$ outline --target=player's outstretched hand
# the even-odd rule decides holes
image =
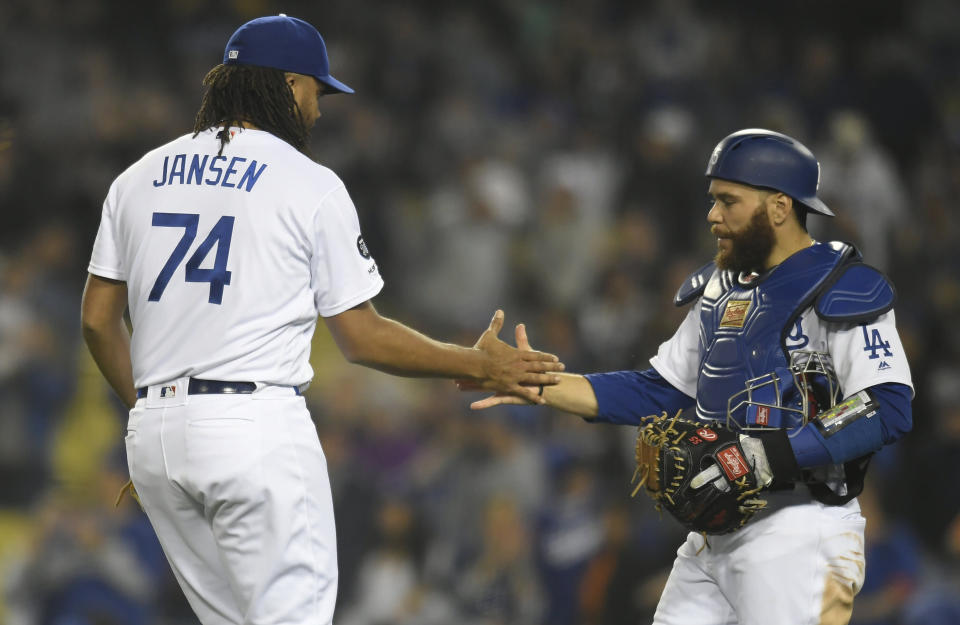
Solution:
[[[497,380],[479,381],[458,380],[457,385],[462,391],[495,390],[496,394],[472,403],[471,409],[481,409],[504,404],[542,404],[546,402],[538,393],[540,386],[557,384],[561,378],[548,372],[564,371],[564,365],[554,356],[533,350],[529,343],[524,324],[518,324],[515,329],[516,349],[512,348],[497,337],[505,319],[501,310],[497,310],[489,327],[474,347],[485,351],[491,349],[502,353],[504,347],[513,352],[505,352],[515,360],[508,358],[505,362],[506,366],[503,370],[508,374],[505,379],[506,384],[499,384]],[[510,377],[509,373],[515,372],[516,357],[520,357],[521,369],[526,371],[518,378]]]
[[[559,377],[553,374],[564,370],[564,366],[555,355],[532,350],[526,345],[527,349],[515,348],[499,339],[498,335],[503,326],[505,316],[502,310],[497,310],[494,315],[488,328],[480,337],[474,346],[486,355],[483,378],[472,385],[470,390],[493,390],[501,393],[523,397],[534,403],[545,403],[538,394],[539,384],[555,384],[559,382]]]

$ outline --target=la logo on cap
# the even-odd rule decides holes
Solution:
[[[232,60],[236,60],[237,59],[239,55],[239,51],[237,50],[229,50],[228,54],[228,58]]]

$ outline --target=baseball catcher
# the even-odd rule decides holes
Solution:
[[[847,623],[864,578],[864,520],[857,501],[871,455],[902,437],[912,426],[912,384],[909,366],[896,327],[894,286],[849,243],[816,241],[806,229],[807,217],[835,215],[817,195],[820,165],[807,147],[789,136],[763,129],[743,129],[723,138],[711,154],[705,171],[711,204],[706,217],[717,244],[717,255],[682,281],[673,304],[689,309],[674,335],[659,345],[648,369],[560,375],[560,384],[543,388],[548,406],[585,417],[590,422],[638,426],[636,492],[643,489],[690,531],[679,549],[653,620],[656,625],[678,625]],[[475,409],[530,400],[499,395],[472,404]]]

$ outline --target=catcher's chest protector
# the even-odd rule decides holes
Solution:
[[[857,253],[853,247],[840,243],[818,243],[792,255],[771,271],[746,284],[742,283],[729,271],[715,271],[703,290],[700,327],[700,372],[697,391],[697,414],[702,419],[722,420],[726,418],[729,397],[744,389],[746,381],[788,365],[787,337],[803,310],[809,307],[835,274]],[[783,424],[791,428],[799,422]]]

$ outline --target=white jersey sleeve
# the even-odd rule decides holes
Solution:
[[[827,350],[831,355],[840,385],[847,397],[871,386],[886,383],[900,383],[913,388],[910,369],[896,328],[894,311],[889,311],[872,322],[857,325],[822,322],[826,336]]]
[[[650,359],[650,363],[666,381],[685,394],[696,398],[697,382],[699,374],[700,348],[699,330],[700,322],[700,299],[690,309],[675,334],[668,340],[661,344],[656,355]]]
[[[315,238],[311,286],[315,295],[315,304],[320,315],[324,317],[334,316],[373,297],[382,289],[383,281],[361,235],[357,212],[345,188],[342,184],[326,196],[321,203],[314,220]]]
[[[115,205],[116,199],[116,181],[109,190],[103,206],[101,219],[88,269],[89,273],[105,278],[126,281],[126,274],[117,244],[116,235]]]

